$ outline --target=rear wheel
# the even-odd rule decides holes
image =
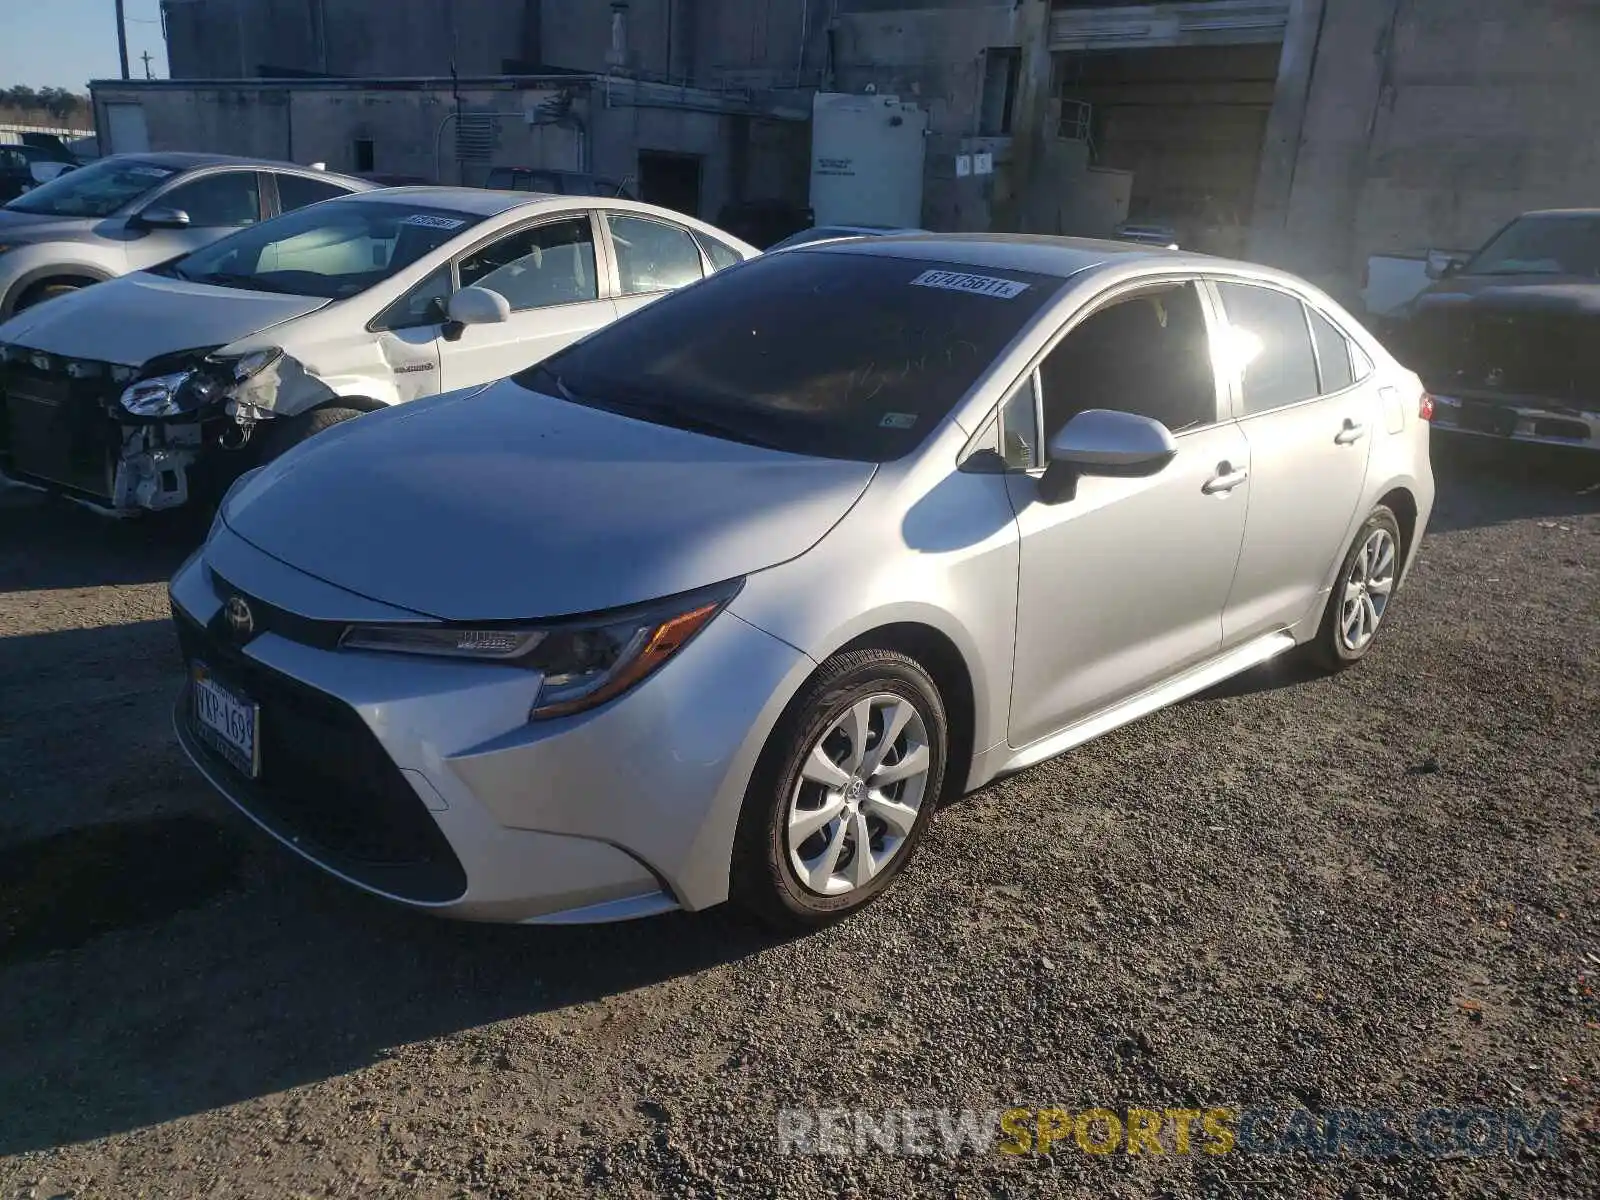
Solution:
[[[1315,661],[1329,671],[1341,671],[1365,658],[1389,609],[1401,566],[1401,535],[1396,517],[1388,507],[1380,505],[1369,515],[1347,553],[1330,594],[1318,635],[1308,648]]]
[[[328,407],[313,410],[293,417],[273,419],[267,427],[260,448],[260,462],[269,462],[296,446],[333,426],[362,415],[357,409]]]
[[[948,742],[948,723],[942,699],[927,672],[908,656],[884,650],[864,649],[835,656],[823,665],[785,711],[763,753],[747,793],[736,838],[731,882],[734,899],[771,926],[791,931],[815,928],[860,910],[883,892],[910,860],[929,823],[942,786]]]

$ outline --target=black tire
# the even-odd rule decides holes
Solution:
[[[1330,673],[1343,671],[1359,662],[1369,654],[1385,623],[1381,619],[1371,639],[1358,649],[1351,649],[1341,636],[1340,623],[1346,583],[1356,559],[1372,534],[1380,530],[1388,531],[1396,549],[1394,576],[1396,584],[1402,564],[1403,543],[1400,528],[1394,513],[1387,506],[1379,505],[1372,512],[1357,533],[1341,562],[1316,637],[1304,646],[1306,656],[1313,664]],[[1388,598],[1391,603],[1395,595],[1391,592]],[[1382,616],[1387,617],[1387,605]]]
[[[20,297],[14,309],[14,314],[37,306],[51,300],[74,293],[86,285],[71,283],[52,283],[33,287]]]
[[[745,798],[734,845],[730,885],[733,901],[769,926],[784,932],[804,932],[834,922],[865,907],[886,889],[914,856],[941,794],[949,742],[947,713],[935,683],[921,665],[903,654],[879,649],[860,649],[837,655],[823,664],[785,709],[760,757]],[[884,692],[911,702],[926,731],[929,763],[916,816],[899,849],[870,881],[843,895],[826,896],[803,885],[791,862],[787,842],[788,810],[807,756],[834,723],[859,701]]]
[[[361,415],[360,410],[335,407],[324,407],[289,418],[274,418],[267,426],[260,445],[259,461],[266,464],[294,447],[329,428]]]

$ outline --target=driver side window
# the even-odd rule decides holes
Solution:
[[[1117,298],[1088,317],[1047,355],[1039,367],[1045,446],[1076,414],[1089,409],[1117,410],[1151,418],[1175,434],[1209,425],[1218,419],[1218,396],[1204,312],[1195,283],[1179,283],[1147,288]]]
[[[208,176],[179,186],[163,195],[154,203],[154,207],[178,209],[188,214],[191,228],[233,228],[254,224],[260,220],[259,178],[255,171],[233,171]]]
[[[513,233],[475,251],[460,262],[461,287],[477,286],[497,292],[505,297],[514,312],[599,299],[592,225],[587,215],[554,221]]]

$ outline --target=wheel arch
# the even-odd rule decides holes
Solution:
[[[954,640],[935,626],[914,620],[902,620],[878,626],[857,635],[834,651],[829,657],[854,650],[872,648],[898,652],[918,662],[932,677],[945,704],[950,736],[944,784],[939,802],[948,803],[965,793],[975,754],[976,702],[971,668]]]
[[[36,268],[18,277],[0,300],[0,320],[7,319],[15,314],[22,299],[37,288],[58,284],[71,284],[84,287],[114,279],[113,273],[86,264],[73,263],[69,264],[54,264]]]
[[[1392,487],[1381,496],[1377,504],[1387,507],[1393,512],[1400,527],[1401,541],[1401,561],[1408,573],[1412,559],[1412,551],[1415,545],[1419,511],[1417,500],[1409,488],[1402,485]]]

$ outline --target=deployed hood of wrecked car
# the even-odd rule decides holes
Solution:
[[[325,581],[388,604],[450,620],[515,620],[588,613],[671,595],[757,571],[802,554],[827,533],[860,497],[876,470],[873,464],[804,457],[640,421],[542,395],[508,379],[480,391],[415,402],[339,425],[265,467],[235,490],[222,516],[235,533],[270,555]]]
[[[29,309],[0,326],[0,340],[57,355],[137,366],[159,356],[196,347],[222,346],[322,308],[330,302],[326,298],[280,295],[192,283],[147,273],[137,273],[91,286]]]

